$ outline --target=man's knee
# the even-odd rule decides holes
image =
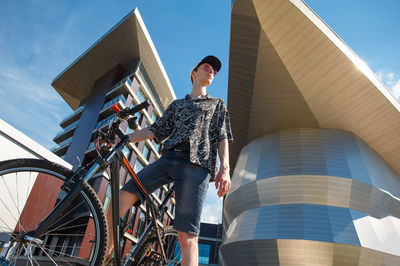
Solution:
[[[178,231],[178,240],[180,244],[182,249],[184,249],[187,247],[196,247],[198,242],[198,236],[196,235],[191,234],[184,232]]]

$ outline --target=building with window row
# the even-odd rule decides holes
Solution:
[[[123,19],[58,76],[54,80],[52,85],[74,110],[72,114],[68,115],[60,124],[62,130],[55,136],[54,141],[59,144],[51,150],[72,164],[75,168],[81,163],[86,164],[90,163],[98,157],[94,145],[95,132],[108,125],[114,112],[109,109],[116,103],[120,108],[133,107],[147,100],[151,106],[137,114],[138,130],[151,124],[160,117],[170,102],[176,98],[166,73],[137,8]],[[151,140],[127,145],[123,151],[124,155],[133,167],[136,172],[160,157],[160,145]],[[128,251],[137,241],[144,229],[144,206],[133,207],[124,219],[133,221],[133,227],[125,233],[124,250]],[[107,172],[92,180],[92,185],[103,202],[105,211],[109,207],[111,195]],[[152,194],[160,204],[164,198],[167,187],[165,186]],[[169,210],[164,218],[164,224],[170,224],[174,214],[174,206],[170,204]],[[129,177],[122,167],[119,175],[121,187],[128,181]],[[124,123],[121,127],[126,134],[133,131]]]
[[[219,251],[222,240],[222,224],[201,223],[200,230],[199,241],[199,265],[219,265]]]

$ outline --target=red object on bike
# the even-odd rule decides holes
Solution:
[[[109,109],[111,109],[118,113],[119,112],[121,111],[119,107],[118,108],[118,103],[116,103]]]

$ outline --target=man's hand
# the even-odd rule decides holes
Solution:
[[[229,174],[229,170],[225,169],[226,168],[221,168],[218,173],[216,177],[215,184],[216,189],[218,189],[217,195],[219,196],[217,197],[222,197],[226,195],[226,193],[230,190],[231,184],[230,176]]]

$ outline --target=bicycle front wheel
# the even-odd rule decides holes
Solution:
[[[161,256],[161,252],[157,238],[154,233],[150,234],[153,235],[147,239],[139,248],[134,258],[134,262],[130,264],[131,266],[140,265],[166,265],[170,266],[175,265],[181,265],[181,258],[182,260],[181,249],[178,240],[178,232],[170,226],[167,226],[163,231],[162,235],[161,233],[164,250],[166,254],[167,263],[164,262]]]
[[[56,220],[42,236],[34,239],[25,237],[25,233],[36,229],[43,220],[68,193],[61,188],[65,180],[73,176],[73,172],[61,166],[45,160],[31,159],[18,159],[0,162],[0,242],[7,243],[4,247],[8,252],[2,252],[11,265],[102,265],[107,242],[107,228],[104,214],[100,201],[92,188],[86,184],[80,194]]]

